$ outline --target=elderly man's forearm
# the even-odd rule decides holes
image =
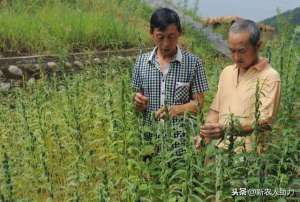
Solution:
[[[247,136],[252,134],[256,129],[261,132],[264,131],[270,130],[272,129],[271,124],[267,121],[261,121],[257,124],[257,128],[252,127],[254,126],[246,125],[242,126],[241,131],[239,135],[242,136]]]

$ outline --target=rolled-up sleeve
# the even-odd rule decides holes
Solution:
[[[220,103],[219,99],[220,101],[219,96],[219,87],[217,91],[217,92],[210,107],[210,109],[211,109],[218,112],[220,111]]]
[[[260,119],[269,123],[272,123],[274,120],[278,111],[280,100],[281,83],[279,79],[274,80],[274,79],[270,80],[267,80],[267,81],[263,83],[262,88],[261,99],[260,97],[261,104],[261,108],[260,113],[261,111],[261,115]]]
[[[198,93],[202,93],[208,90],[208,84],[206,75],[205,70],[200,59],[198,59],[195,66],[195,73],[194,78],[192,82],[192,92],[193,94]]]
[[[142,89],[142,84],[140,76],[140,64],[141,56],[139,56],[136,61],[133,69],[132,80],[132,87],[135,92],[141,91]]]

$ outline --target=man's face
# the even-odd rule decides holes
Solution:
[[[250,35],[248,32],[244,32],[238,33],[229,32],[228,40],[229,48],[231,52],[233,61],[237,66],[239,68],[247,69],[251,66],[257,61],[258,57],[258,52],[260,44],[259,44],[255,47],[251,44],[250,39]]]
[[[178,40],[179,37],[181,33],[178,30],[177,26],[173,24],[171,24],[163,31],[159,30],[158,28],[154,28],[153,32],[151,34],[156,46],[157,46],[161,54],[162,54],[165,56],[171,56],[176,53],[176,47]]]

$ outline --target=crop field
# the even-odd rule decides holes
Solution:
[[[186,24],[184,35],[179,43],[203,59],[210,89],[206,95],[204,108],[195,114],[184,114],[184,130],[186,134],[183,156],[177,156],[172,146],[175,140],[171,136],[173,130],[169,119],[163,123],[159,122],[150,128],[143,125],[141,115],[134,111],[132,103],[133,92],[131,86],[132,70],[135,58],[108,57],[97,65],[88,64],[78,73],[65,73],[62,68],[60,74],[44,75],[33,83],[23,82],[23,86],[0,94],[0,201],[6,202],[21,201],[27,202],[36,201],[79,201],[129,201],[177,202],[186,201],[250,201],[300,201],[300,47],[299,43],[300,29],[296,28],[287,32],[282,30],[273,40],[267,42],[261,54],[269,59],[273,67],[280,73],[282,87],[280,109],[275,123],[271,131],[263,132],[255,129],[253,133],[257,140],[255,144],[267,136],[268,151],[259,155],[256,151],[235,154],[233,151],[238,145],[233,142],[237,130],[236,117],[230,116],[229,121],[231,125],[225,133],[225,137],[231,140],[232,149],[226,150],[215,149],[214,144],[207,145],[198,152],[194,146],[194,136],[198,134],[212,100],[216,92],[219,74],[223,67],[230,64],[230,60],[217,54],[202,34],[194,31]],[[82,0],[50,1],[33,0],[27,1],[8,0],[1,1],[0,18],[0,49],[3,56],[25,55],[47,53],[57,53],[64,54],[89,50],[115,49],[136,47],[140,48],[152,46],[147,27],[151,9],[138,0]],[[156,133],[158,137],[150,144],[144,140],[144,134],[148,132]],[[257,88],[256,101],[256,115],[258,121],[261,94]],[[154,154],[151,159],[145,159],[145,156]]]

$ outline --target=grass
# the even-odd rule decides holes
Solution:
[[[7,0],[2,2],[0,17],[0,39],[2,42],[0,45],[0,51],[3,56],[15,56],[41,54],[60,54],[64,55],[71,52],[79,52],[89,50],[98,50],[147,47],[154,46],[149,34],[149,18],[152,10],[139,0],[131,0],[129,1],[115,0],[110,1],[106,0],[90,0],[66,1],[56,0],[44,1],[34,0],[30,1],[12,0]],[[183,46],[189,49],[198,49],[200,54],[212,54],[208,51],[215,52],[207,41],[204,36],[194,31],[189,26],[185,26],[184,31],[191,34],[183,36],[180,42]],[[199,40],[194,37],[189,36],[199,36]]]
[[[1,7],[0,21],[2,25],[0,29],[1,42],[0,49],[3,55],[24,55],[42,53],[60,53],[64,51],[71,52],[83,51],[87,49],[93,50],[127,48],[139,46],[141,40],[149,45],[150,42],[146,27],[146,22],[143,18],[144,13],[141,13],[141,9],[146,10],[145,6],[137,0],[125,1],[119,1],[115,0],[111,1],[106,0],[102,1],[93,0],[85,1],[80,0],[75,3],[68,3],[59,0],[43,1],[24,1],[16,0],[11,2],[12,6],[6,5]]]

